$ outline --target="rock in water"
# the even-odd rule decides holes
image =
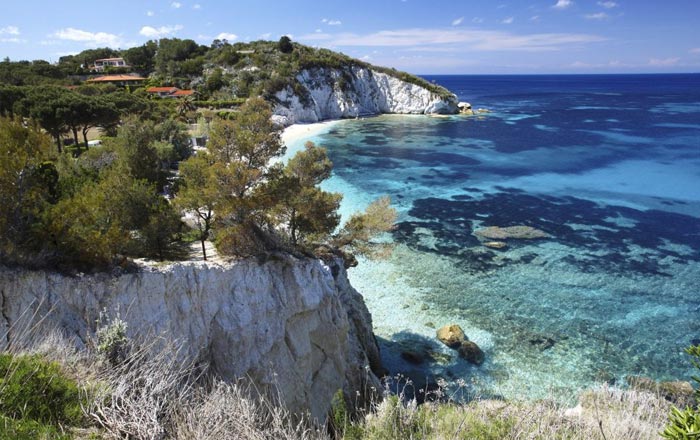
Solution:
[[[483,362],[485,357],[483,352],[477,344],[471,341],[465,341],[461,343],[458,349],[459,355],[464,359],[473,364],[477,365],[481,365]]]
[[[472,233],[478,237],[492,240],[519,239],[529,239],[546,238],[551,237],[547,233],[538,229],[528,226],[519,225],[519,226],[502,227],[492,226],[479,229]]]
[[[402,358],[410,363],[415,364],[422,364],[424,361],[424,356],[420,353],[416,351],[408,350],[401,352],[401,356]]]
[[[451,348],[457,349],[466,340],[466,336],[460,326],[455,324],[451,324],[445,326],[441,328],[437,331],[437,338],[446,345]]]
[[[504,242],[500,241],[490,241],[482,243],[484,246],[495,249],[502,249],[506,247],[508,245]]]

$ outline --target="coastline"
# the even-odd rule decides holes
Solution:
[[[289,149],[294,147],[303,140],[305,140],[323,133],[329,130],[334,125],[343,120],[335,119],[337,120],[329,120],[321,122],[304,124],[293,124],[284,128],[281,135],[282,142],[287,146],[288,150],[285,156],[289,155]]]

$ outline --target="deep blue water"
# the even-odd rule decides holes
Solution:
[[[400,222],[392,237],[398,248],[389,261],[366,263],[351,272],[351,279],[367,299],[388,367],[395,373],[471,380],[474,393],[512,396],[573,395],[577,390],[601,382],[624,383],[626,376],[640,374],[659,379],[687,379],[692,370],[682,348],[700,341],[700,75],[631,75],[561,76],[427,76],[478,108],[490,111],[467,117],[386,116],[337,123],[313,140],[327,147],[336,170],[325,188],[345,193],[344,212],[364,207],[373,198],[389,193],[400,212]],[[472,367],[434,340],[435,328],[450,322],[458,322],[486,352],[486,364]],[[499,251],[483,247],[473,232],[482,226],[528,225],[549,233],[551,238],[533,241],[508,240],[508,247]],[[401,350],[414,349],[427,354],[424,364],[413,365],[400,358]]]

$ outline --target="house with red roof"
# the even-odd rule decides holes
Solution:
[[[168,86],[170,87],[151,87],[146,90],[146,92],[154,96],[157,96],[163,98],[179,98],[194,95],[194,90],[183,90],[176,87]]]

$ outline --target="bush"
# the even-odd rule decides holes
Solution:
[[[21,419],[17,420],[1,415],[0,416],[0,440],[33,440],[38,439],[67,440],[71,438],[69,435],[60,433],[56,428],[50,425],[46,425],[32,420]]]
[[[111,319],[107,317],[106,310],[102,310],[100,314],[96,333],[98,345],[98,352],[101,353],[112,366],[116,366],[122,364],[127,358],[129,351],[129,341],[126,335],[127,327],[127,323],[121,319],[119,315]]]
[[[5,423],[5,430],[9,426],[13,430],[19,433],[38,432],[42,430],[41,424],[67,425],[78,426],[84,422],[81,406],[81,394],[76,382],[66,377],[57,363],[48,361],[37,355],[14,355],[5,353],[0,355],[0,413],[5,418],[15,419],[16,422]],[[5,419],[0,422],[9,422]]]
[[[700,439],[700,390],[696,390],[696,404],[695,408],[687,407],[683,410],[673,406],[669,419],[669,423],[661,434],[664,438],[673,440]],[[700,345],[689,346],[685,351],[693,357],[692,364],[700,370]],[[694,375],[693,380],[700,384],[700,377]]]

